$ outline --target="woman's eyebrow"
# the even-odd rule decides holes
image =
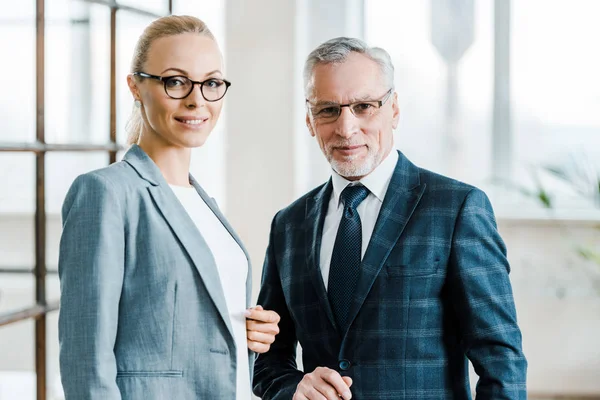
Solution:
[[[188,75],[187,71],[184,70],[179,68],[170,67],[161,72],[161,74],[163,74],[168,71],[171,70],[179,72],[187,76]]]

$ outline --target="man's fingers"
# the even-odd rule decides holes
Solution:
[[[333,388],[319,377],[317,376],[308,374],[300,383],[297,388],[296,393],[301,394],[310,400],[339,400],[337,394]],[[326,395],[329,388],[331,396]]]
[[[338,392],[329,384],[325,382],[321,382],[321,385],[318,386],[314,388],[316,393],[319,393],[324,399],[329,400],[339,400],[340,398]],[[312,400],[312,396],[308,396],[310,400],[311,398]]]
[[[345,376],[341,377],[348,386],[349,387],[351,386],[353,382],[351,377]]]
[[[344,400],[349,400],[352,396],[350,391],[349,386],[345,380],[341,376],[338,372],[334,370],[329,369],[321,374],[322,379],[331,385],[339,395],[341,395]]]
[[[342,378],[340,374],[336,371],[326,367],[319,367],[311,373],[305,375],[298,386],[297,391],[305,395],[308,399],[312,400],[314,397],[319,398],[323,398],[327,400],[339,400],[340,396],[345,400],[350,400],[352,396],[349,387],[348,382]]]
[[[292,400],[310,400],[303,394],[297,391],[296,391],[293,396]]]
[[[319,388],[315,387],[309,388],[307,392],[306,397],[311,400],[339,400],[339,398],[335,392],[336,391],[327,385],[323,385],[325,386]],[[327,389],[329,389],[331,393],[327,393]]]

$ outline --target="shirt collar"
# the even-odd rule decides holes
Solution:
[[[339,206],[340,197],[341,193],[348,185],[361,183],[363,185],[382,203],[383,201],[399,158],[398,152],[393,148],[383,161],[370,173],[359,181],[353,182],[346,179],[339,175],[337,172],[333,171],[332,176],[333,189],[332,194],[335,199],[335,203]]]

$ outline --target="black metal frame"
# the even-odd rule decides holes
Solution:
[[[59,301],[46,301],[46,275],[57,273],[46,269],[46,223],[45,200],[45,157],[47,152],[76,152],[107,151],[109,156],[109,163],[115,163],[117,152],[123,148],[117,143],[116,136],[116,17],[118,9],[145,16],[157,18],[163,16],[149,11],[119,4],[116,0],[79,0],[88,3],[92,3],[111,7],[110,25],[110,123],[109,142],[103,145],[87,144],[48,144],[45,140],[44,99],[45,51],[44,44],[45,22],[45,0],[36,0],[36,141],[31,143],[0,143],[0,152],[30,152],[36,154],[36,199],[35,222],[35,269],[2,268],[0,273],[33,273],[35,281],[36,304],[27,308],[0,314],[0,327],[29,319],[35,319],[35,336],[37,400],[45,400],[47,396],[46,378],[46,315],[59,307]],[[168,4],[168,14],[172,13],[174,0],[167,0]]]

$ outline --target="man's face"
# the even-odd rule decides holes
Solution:
[[[389,99],[385,96],[391,88],[386,85],[380,66],[369,58],[359,53],[351,53],[343,63],[319,64],[313,68],[313,90],[310,94],[306,122],[310,132],[317,140],[326,158],[337,173],[349,180],[358,180],[372,172],[390,152],[393,147],[393,131],[397,126],[399,118],[399,111],[396,92]],[[360,116],[355,116],[348,107],[342,107],[339,117],[334,121],[329,118],[320,118],[319,113],[311,112],[326,107],[328,103],[344,104],[362,102],[367,103],[387,98],[387,101],[380,108],[371,110],[372,114],[356,112],[369,106],[359,105],[354,111]]]

